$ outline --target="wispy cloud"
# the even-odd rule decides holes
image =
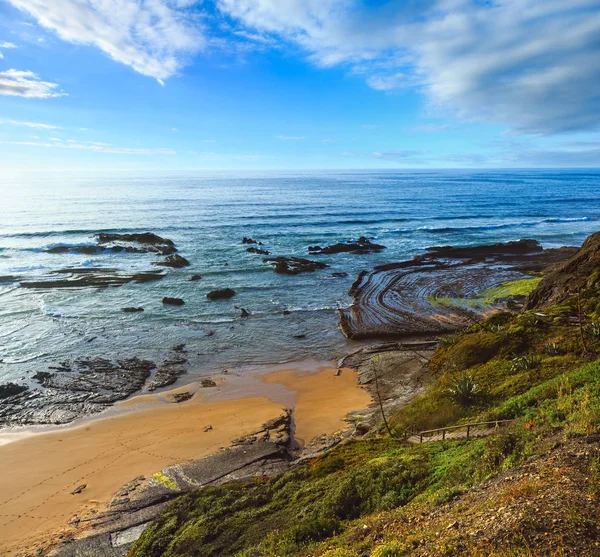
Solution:
[[[246,28],[280,37],[282,44],[293,42],[305,49],[310,60],[322,67],[342,64],[355,74],[362,74],[373,88],[386,91],[411,83],[425,94],[432,109],[449,110],[466,119],[505,124],[517,133],[545,135],[577,131],[600,130],[600,42],[598,36],[600,25],[600,0],[500,0],[495,2],[466,0],[425,0],[421,2],[394,0],[367,3],[354,0],[287,1],[279,0],[218,0],[219,7]]]
[[[277,135],[276,138],[277,139],[281,141],[300,141],[306,139],[302,136],[293,136],[281,135]]]
[[[0,125],[4,124],[5,125],[21,126],[30,128],[45,129],[49,130],[60,129],[60,127],[58,126],[42,123],[22,121],[0,119]]]
[[[201,20],[192,0],[52,0],[8,0],[16,7],[29,14],[42,26],[55,32],[61,39],[76,44],[93,45],[118,62],[128,65],[141,74],[155,78],[162,83],[180,69],[189,55],[202,49],[206,43],[203,35]]]
[[[0,49],[13,49],[17,48],[17,45],[13,43],[4,41],[0,41]]]
[[[171,149],[157,148],[133,148],[113,147],[107,144],[99,143],[83,143],[63,142],[57,138],[50,138],[48,142],[40,141],[35,141],[31,142],[25,141],[6,141],[1,143],[5,144],[46,148],[54,148],[80,150],[114,154],[135,155],[175,155],[176,151]]]
[[[49,98],[66,96],[66,93],[58,89],[58,84],[49,82],[43,81],[34,73],[30,71],[23,71],[12,69],[0,72],[0,95],[19,96],[29,98]]]

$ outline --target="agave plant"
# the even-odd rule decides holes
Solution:
[[[555,342],[547,342],[544,347],[544,351],[547,355],[552,356],[557,356],[563,354],[563,351],[561,347]]]
[[[463,372],[458,378],[453,381],[448,389],[448,392],[453,399],[462,406],[466,406],[474,402],[477,398],[479,394],[479,389],[472,376]]]
[[[514,372],[528,371],[536,368],[540,365],[541,361],[541,357],[537,355],[533,354],[529,354],[513,358],[512,362],[512,366],[511,370]]]
[[[586,328],[586,332],[589,337],[593,339],[600,339],[600,322],[596,322],[591,324],[587,327]]]

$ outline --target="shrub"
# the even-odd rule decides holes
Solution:
[[[340,522],[335,519],[315,516],[302,522],[290,530],[289,537],[297,544],[303,544],[315,541],[319,541],[332,536],[340,530]]]
[[[467,406],[475,402],[479,394],[479,387],[476,385],[472,376],[461,372],[461,376],[453,381],[448,389],[448,392],[455,401],[462,406]]]
[[[398,542],[394,541],[379,546],[375,549],[371,555],[371,557],[401,557],[407,555],[407,553],[403,545]]]
[[[323,553],[321,557],[356,557],[357,553],[353,551],[346,549],[341,548],[332,549],[327,551]]]
[[[586,327],[586,331],[587,336],[593,339],[600,339],[600,322],[596,322]]]
[[[565,352],[564,351],[556,342],[549,342],[544,345],[544,353],[550,356],[556,356],[561,355]]]

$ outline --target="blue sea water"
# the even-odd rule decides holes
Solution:
[[[433,245],[467,245],[533,238],[545,246],[580,245],[588,234],[600,229],[600,171],[587,170],[457,171],[375,171],[292,173],[233,173],[148,175],[128,173],[35,173],[6,174],[0,177],[0,276],[11,275],[34,278],[65,267],[98,266],[145,270],[157,259],[147,254],[47,254],[44,250],[56,245],[93,244],[92,235],[100,231],[127,232],[151,231],[173,240],[192,266],[170,270],[163,281],[103,289],[26,289],[10,282],[0,283],[0,381],[31,382],[32,375],[58,362],[83,356],[100,356],[112,359],[139,356],[161,361],[175,344],[186,343],[193,374],[206,374],[223,369],[312,358],[333,359],[353,348],[338,330],[336,308],[351,303],[346,293],[358,272],[376,265],[406,259]],[[388,247],[379,254],[317,256],[331,266],[323,271],[295,276],[276,275],[259,255],[249,254],[240,240],[246,235],[261,241],[272,255],[307,256],[307,247],[354,239],[364,235]],[[209,290],[228,287],[237,290],[236,298],[212,303],[205,298]],[[182,297],[186,306],[171,307],[161,304],[163,296]],[[144,313],[123,314],[121,307],[144,306]],[[241,319],[235,305],[249,309],[251,318]],[[348,272],[347,278],[333,278],[332,272]],[[204,277],[196,283],[187,280],[194,273]]]

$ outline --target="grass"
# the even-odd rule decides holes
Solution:
[[[247,483],[205,488],[177,499],[144,533],[131,552],[129,557],[323,557],[352,557],[410,555],[415,543],[428,534],[407,525],[403,513],[418,513],[417,509],[435,509],[469,492],[472,486],[547,450],[544,439],[559,434],[565,439],[600,433],[600,341],[590,337],[587,353],[581,349],[578,327],[571,326],[563,316],[573,311],[572,301],[539,315],[528,311],[518,315],[500,313],[439,345],[431,361],[435,377],[423,394],[413,400],[390,418],[394,435],[400,437],[405,428],[413,424],[421,430],[475,421],[514,419],[514,423],[489,438],[467,441],[409,445],[390,437],[351,440],[279,477]],[[470,555],[533,556],[538,554],[517,536],[500,549],[460,546]],[[477,396],[462,405],[452,391],[463,376],[476,386]],[[525,479],[506,490],[505,499],[525,498],[535,493],[536,486]],[[599,295],[584,298],[585,309],[592,318],[599,319]],[[440,555],[455,555],[459,546],[440,541]],[[600,477],[600,457],[590,466],[590,477]],[[510,292],[518,292],[525,286],[514,280]]]

